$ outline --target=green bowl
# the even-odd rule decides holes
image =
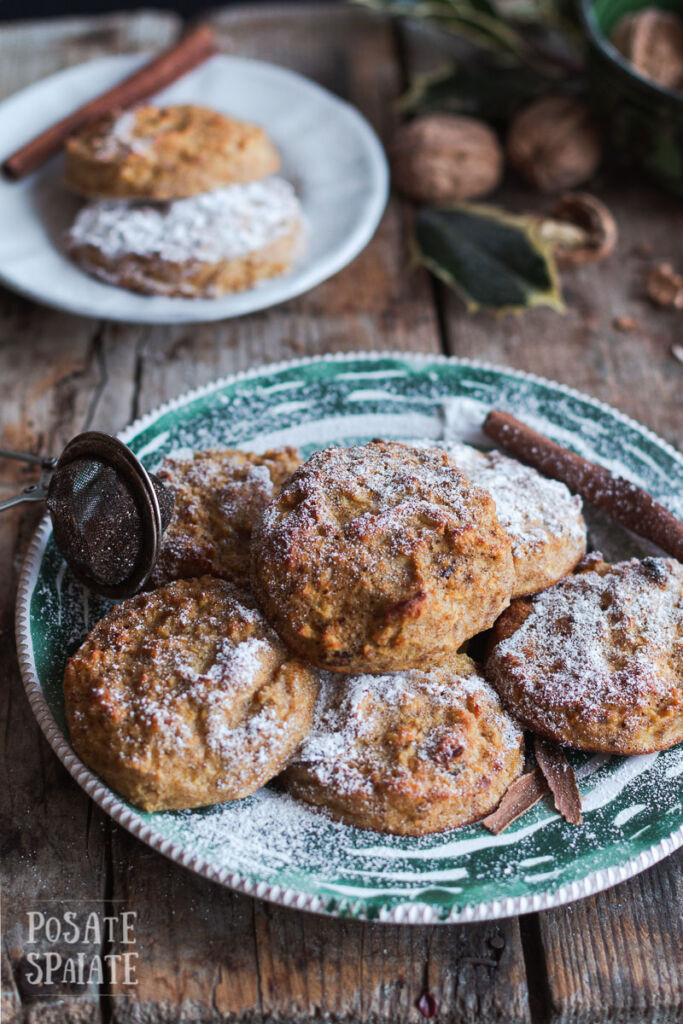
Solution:
[[[605,122],[607,139],[622,161],[642,168],[675,193],[683,196],[683,94],[657,85],[642,76],[608,40],[619,19],[627,14],[655,4],[650,0],[580,0],[580,9],[583,26],[589,45],[589,85],[593,105]],[[657,0],[657,6],[683,15],[683,0]]]

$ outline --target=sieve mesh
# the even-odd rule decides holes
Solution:
[[[28,487],[19,495],[0,503],[0,510],[25,501],[46,500],[52,523],[55,543],[76,576],[91,589],[106,596],[123,597],[136,593],[146,582],[158,556],[162,537],[171,520],[174,502],[173,495],[158,478],[148,472],[130,449],[115,437],[100,432],[88,431],[73,438],[67,445],[58,460],[2,449],[0,456],[41,465],[42,471],[39,482]]]
[[[47,504],[52,517],[55,540],[65,558],[77,575],[88,577],[98,584],[113,587],[120,585],[131,576],[142,554],[143,535],[140,511],[126,481],[109,462],[93,458],[78,458],[56,470],[50,485]]]

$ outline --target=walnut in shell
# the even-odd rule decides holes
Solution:
[[[564,96],[552,96],[534,102],[522,110],[513,118],[507,138],[507,154],[510,164],[532,185],[545,193],[575,188],[594,174],[601,160],[601,143],[599,133],[587,107],[576,99]]]
[[[623,17],[617,22],[610,41],[630,62],[639,73],[660,86],[676,90],[683,88],[683,19],[678,14],[655,7],[649,7]]]
[[[503,152],[495,132],[485,123],[470,117],[446,114],[429,114],[417,118],[401,127],[396,134],[390,152],[393,185],[396,189],[410,198],[420,202],[433,203],[455,202],[482,196],[492,191],[500,182],[503,170]]]

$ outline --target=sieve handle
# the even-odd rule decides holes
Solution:
[[[42,471],[38,482],[26,486],[20,494],[0,502],[0,512],[20,504],[43,501],[46,499],[49,482],[57,460],[51,457],[37,455],[0,448],[0,458],[6,458],[40,466]]]
[[[30,453],[20,452],[8,449],[0,448],[0,458],[5,458],[28,463],[38,465],[45,469],[53,469],[57,461],[55,458],[47,456],[41,456]]]
[[[0,502],[0,512],[19,504],[26,503],[44,501],[47,496],[47,487],[42,483],[28,485],[20,494]]]

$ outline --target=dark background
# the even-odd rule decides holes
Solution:
[[[211,7],[235,5],[235,0],[182,0],[172,0],[168,2],[146,3],[142,0],[71,0],[67,3],[61,0],[0,0],[0,21],[42,17],[54,17],[83,14],[94,14],[141,8],[147,9],[158,8],[169,10],[174,10],[187,17],[191,17]],[[247,6],[258,6],[260,0],[248,0]]]

